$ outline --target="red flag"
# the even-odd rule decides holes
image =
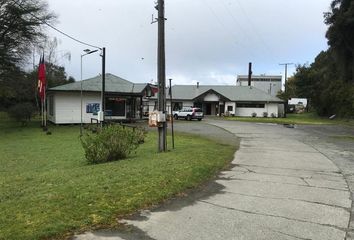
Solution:
[[[46,73],[44,58],[44,53],[40,60],[38,70],[38,91],[41,101],[43,102],[45,97],[46,85]]]

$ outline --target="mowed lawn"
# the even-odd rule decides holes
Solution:
[[[38,123],[33,123],[26,127],[21,127],[8,121],[1,121],[0,127],[0,239],[25,239],[62,238],[73,233],[101,226],[112,226],[116,225],[116,219],[140,209],[149,207],[177,194],[189,188],[195,187],[213,176],[227,165],[232,160],[235,147],[221,144],[194,136],[177,134],[175,142],[176,149],[166,153],[157,154],[157,140],[156,133],[149,133],[145,144],[141,145],[135,154],[125,160],[105,164],[89,165],[84,158],[84,153],[79,140],[79,128],[75,126],[62,126],[50,127],[51,135],[47,135],[38,127]]]

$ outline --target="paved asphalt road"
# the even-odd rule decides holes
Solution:
[[[223,128],[231,133],[224,135],[233,144],[238,144],[233,136],[240,138],[240,148],[235,155],[233,168],[220,174],[218,179],[196,192],[182,199],[173,200],[165,205],[151,211],[142,211],[138,216],[122,221],[130,227],[123,231],[101,231],[77,236],[73,239],[100,239],[104,240],[139,239],[179,240],[184,239],[275,239],[317,239],[322,240],[351,239],[353,225],[350,221],[351,209],[352,204],[350,190],[354,185],[354,144],[341,136],[352,134],[348,129],[328,127],[314,127],[306,126],[286,129],[283,125],[261,124],[208,120],[207,123],[218,127],[211,127],[203,123],[192,123],[182,122],[176,125],[176,129],[180,128],[185,131],[204,132],[202,128],[214,129],[209,137],[222,138]]]

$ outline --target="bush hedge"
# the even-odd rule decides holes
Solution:
[[[93,164],[119,160],[124,159],[131,153],[138,148],[139,144],[143,143],[146,133],[143,129],[139,128],[134,128],[126,127],[119,125],[109,125],[100,130],[95,133],[89,133],[81,138],[81,142],[85,152],[85,156],[88,162]]]

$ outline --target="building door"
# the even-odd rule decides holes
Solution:
[[[220,115],[224,113],[225,113],[225,105],[220,105],[220,112],[219,110]]]
[[[207,103],[205,104],[206,108],[206,112],[205,115],[211,115],[212,109],[212,104],[211,103]]]

